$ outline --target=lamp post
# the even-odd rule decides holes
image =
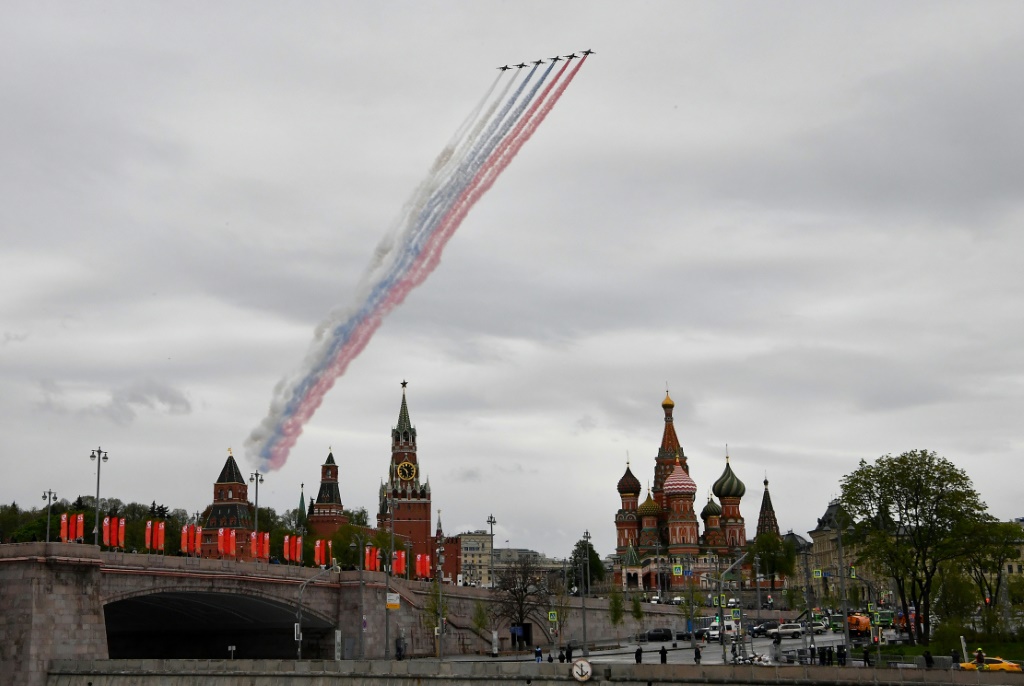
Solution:
[[[719,575],[719,636],[722,647],[722,658],[723,664],[727,664],[727,659],[725,642],[724,638],[725,634],[725,609],[721,600],[724,593],[723,583],[726,575],[735,567],[740,564],[747,554],[744,553],[731,565],[723,572]]]
[[[99,532],[100,526],[99,521],[100,499],[100,486],[101,464],[108,461],[108,455],[99,447],[90,454],[90,459],[97,461],[97,476],[96,499],[96,511],[94,525],[94,545],[99,546]]]
[[[49,544],[50,530],[51,507],[56,498],[56,494],[51,490],[46,490],[42,495],[42,499],[47,501],[47,518],[46,541]]]
[[[438,593],[438,659],[443,661],[444,612],[443,597],[442,591],[443,583],[443,568],[444,556],[443,536],[439,523],[436,553],[437,561],[436,567],[437,571]],[[439,513],[439,522],[440,520],[440,511]]]
[[[842,618],[844,631],[844,641],[849,651],[850,644],[849,625],[847,613],[847,603],[845,581],[847,571],[844,565],[842,539],[843,529],[840,525],[834,513],[831,523],[836,527],[836,536],[838,551],[838,560]],[[828,531],[832,527],[826,527]]]
[[[255,505],[254,528],[256,543],[256,549],[259,550],[260,543],[259,539],[258,516],[258,502],[259,486],[264,480],[264,475],[257,470],[250,474],[250,483],[255,483]],[[258,561],[259,557],[258,552],[257,554],[256,561]]]
[[[300,585],[300,589],[298,601],[297,618],[295,629],[295,639],[297,643],[297,659],[302,660],[302,611],[303,607],[302,600],[305,589],[308,584],[325,575],[332,572],[341,571],[338,565],[333,566],[322,570],[312,577],[306,580]]]
[[[385,659],[390,659],[390,610],[388,607],[388,597],[391,591],[390,583],[394,558],[394,502],[390,493],[387,498],[387,503],[389,516],[390,542],[385,572],[386,572],[385,615]]]
[[[494,557],[494,526],[497,521],[491,513],[486,521],[490,526],[490,555],[489,586],[492,590],[494,587],[494,563],[493,565]]]
[[[358,558],[359,582],[359,624],[358,628],[359,634],[359,657],[361,660],[364,656],[364,626],[365,618],[363,600],[364,580],[363,573],[364,550],[362,537],[358,534],[353,534],[359,543],[358,548],[356,548],[356,542],[350,543],[350,549],[355,549]]]
[[[584,550],[584,568],[581,572],[581,578],[584,588],[581,594],[582,626],[583,639],[582,654],[585,658],[589,656],[587,636],[586,609],[585,600],[586,594],[589,589],[589,555],[591,535],[589,534],[589,530],[585,530],[583,537],[585,543]]]

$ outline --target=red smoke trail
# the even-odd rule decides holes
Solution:
[[[305,400],[292,416],[284,422],[280,433],[282,437],[272,448],[269,463],[271,470],[283,466],[291,449],[301,434],[305,423],[315,414],[325,396],[355,357],[359,355],[369,342],[387,314],[403,302],[412,289],[421,284],[437,267],[444,247],[475,204],[490,188],[547,116],[585,61],[585,55],[563,81],[558,82],[569,66],[565,64],[481,168],[443,219],[438,228],[428,240],[421,254],[406,276],[395,285],[388,296],[371,316],[353,331],[351,339],[338,353],[335,359],[321,373],[315,385],[307,392]]]
[[[545,96],[552,85],[559,84],[550,99],[545,102],[542,98],[537,101],[544,105],[530,120],[521,134],[507,145],[503,144],[499,159],[492,158],[479,172],[471,185],[444,219],[438,230],[433,234],[424,250],[426,258],[420,261],[418,268],[412,273],[395,289],[405,293],[417,286],[434,270],[439,262],[441,251],[452,235],[481,196],[486,193],[547,116],[582,66],[587,56],[584,56],[561,84],[556,79],[545,91]]]

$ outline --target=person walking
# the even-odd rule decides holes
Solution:
[[[871,667],[870,658],[870,650],[867,646],[863,650],[863,661],[865,667]]]
[[[659,653],[660,657],[660,664],[667,664],[667,650],[664,644],[663,644],[660,649]]]
[[[536,646],[534,652],[535,662],[540,663],[543,661],[543,652],[541,646]]]
[[[981,666],[985,665],[985,654],[981,648],[979,647],[976,652],[974,661],[975,665],[981,668]]]
[[[566,655],[564,651],[565,650],[560,650],[558,658],[560,663],[565,663],[566,661]]]
[[[826,661],[828,666],[833,666],[834,650],[833,646],[829,645],[827,648],[826,657]]]
[[[694,650],[694,661],[696,665],[701,665],[701,649],[699,645],[695,645]]]
[[[838,664],[841,668],[846,665],[846,659],[847,653],[845,644],[840,644],[837,649],[837,657]]]
[[[570,642],[566,647],[566,661],[572,664],[573,647]]]
[[[638,664],[642,663],[642,647],[638,646],[635,652],[635,662]]]
[[[959,653],[954,647],[951,652],[952,666],[953,670],[959,668],[961,661]]]
[[[925,664],[925,668],[929,670],[934,667],[934,659],[932,655],[929,650],[924,650],[923,656]]]

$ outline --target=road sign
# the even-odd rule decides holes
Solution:
[[[683,575],[686,577],[692,577],[693,573],[693,571],[689,569],[685,570]]]
[[[673,565],[673,575],[676,576],[683,576],[684,572],[683,571],[682,565]]]
[[[301,624],[295,622],[294,627],[294,641],[298,641],[302,640]]]
[[[737,620],[741,619],[741,610],[739,609],[733,609],[732,612],[732,619]]]
[[[396,610],[400,608],[400,594],[396,593],[388,592],[387,595],[386,606],[388,610]]]
[[[822,570],[818,569],[814,569],[816,570],[813,570],[813,577],[816,578],[822,578]]]
[[[548,612],[548,618],[550,622],[555,623],[558,621],[558,612],[553,610]]]

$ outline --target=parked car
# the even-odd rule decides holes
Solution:
[[[688,630],[682,629],[684,630],[676,630],[676,640],[690,640],[692,634]]]
[[[779,626],[779,622],[775,620],[769,620],[755,626],[751,630],[751,635],[755,637],[762,636],[767,636],[767,632],[778,627]]]
[[[985,664],[981,667],[982,671],[992,671],[1021,672],[1022,668],[1020,664],[1008,661],[998,657],[985,657]],[[964,670],[978,670],[979,666],[974,662],[965,662],[960,664],[960,668]]]
[[[768,630],[766,635],[771,638],[778,636],[784,638],[788,637],[795,638],[800,638],[804,632],[803,627],[797,623],[784,623],[773,629]]]
[[[647,641],[671,641],[673,638],[673,632],[668,628],[652,628],[647,633]]]
[[[694,633],[694,638],[698,640],[702,640],[708,635],[709,631],[709,627],[701,627],[696,629]]]
[[[729,598],[727,602],[727,608],[740,608],[740,602],[738,598]]]
[[[810,630],[815,634],[823,634],[828,628],[824,622],[816,621],[811,624]]]

